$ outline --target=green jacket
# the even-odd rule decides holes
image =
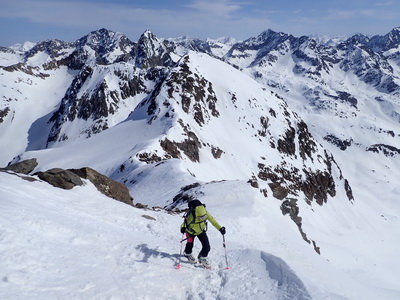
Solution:
[[[194,219],[193,213],[189,213],[186,217],[184,221],[181,226],[182,229],[182,227],[186,228],[186,232],[187,232],[192,235],[198,235],[207,230],[207,220],[219,231],[222,227],[214,218],[204,207],[205,206],[199,206],[195,208],[195,212],[196,218]],[[203,215],[203,219],[198,219],[202,217]]]

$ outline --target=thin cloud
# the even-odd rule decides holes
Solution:
[[[379,2],[375,3],[375,6],[390,6],[394,4],[393,1],[388,1],[386,2]]]
[[[208,0],[174,1],[175,5],[168,5],[168,1],[161,3],[165,4],[162,9],[155,5],[139,7],[136,1],[116,2],[110,2],[87,0],[0,0],[0,19],[6,25],[8,19],[12,25],[8,28],[15,33],[6,37],[10,40],[37,40],[49,37],[48,33],[61,39],[68,37],[69,41],[98,28],[105,28],[124,33],[133,40],[138,38],[146,28],[151,29],[158,37],[171,37],[186,36],[204,38],[213,38],[231,36],[238,39],[243,39],[257,35],[267,29],[298,35],[314,33],[320,33],[328,35],[338,35],[355,30],[370,33],[382,33],[394,27],[398,26],[399,10],[393,7],[398,4],[390,0],[378,0],[368,5],[363,5],[359,10],[353,9],[346,10],[345,6],[335,10],[319,10],[315,7],[284,7],[280,5],[272,6],[260,1],[226,0]],[[0,43],[8,44],[12,42],[5,41],[6,35],[0,33]],[[260,2],[256,7],[255,2]]]
[[[350,19],[362,16],[365,17],[372,17],[377,15],[376,11],[375,11],[371,9],[364,9],[362,10],[330,10],[329,13],[329,18],[332,19]]]
[[[71,1],[62,1],[40,0],[35,1],[26,0],[10,1],[1,7],[0,18],[18,18],[33,23],[64,28],[90,30],[104,27],[110,29],[122,32],[126,34],[135,33],[135,35],[141,34],[147,27],[159,35],[170,37],[184,35],[202,37],[211,37],[232,36],[238,38],[264,30],[270,22],[264,18],[245,17],[240,15],[233,17],[233,13],[239,12],[242,6],[229,1],[222,0],[208,1],[195,1],[174,10],[170,9],[147,9],[115,3],[102,3]]]
[[[233,3],[229,1],[222,0],[218,1],[201,1],[197,0],[195,1],[194,1],[190,4],[186,5],[187,8],[193,9],[199,12],[199,13],[220,17],[229,18],[233,12],[238,11],[242,8],[241,5]]]

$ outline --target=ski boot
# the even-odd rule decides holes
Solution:
[[[188,260],[190,263],[195,264],[196,264],[196,259],[192,256],[194,255],[190,254],[184,253],[184,255]]]
[[[199,263],[205,268],[207,269],[211,269],[211,265],[207,258],[208,257],[203,257],[199,256],[198,259]]]

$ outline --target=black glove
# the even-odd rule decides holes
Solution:
[[[225,236],[226,231],[225,227],[223,227],[219,230],[223,236],[224,234]]]
[[[180,231],[183,235],[186,231],[186,228],[185,227],[181,227]]]

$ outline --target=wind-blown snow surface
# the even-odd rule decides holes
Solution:
[[[362,228],[337,227],[332,231],[346,246],[338,245],[330,260],[318,255],[298,237],[298,230],[292,221],[281,214],[278,201],[266,199],[246,183],[239,181],[216,182],[203,187],[203,200],[214,217],[227,228],[226,237],[229,269],[225,270],[226,264],[221,234],[210,225],[209,234],[212,247],[210,257],[213,267],[212,271],[196,268],[182,260],[182,269],[177,270],[173,267],[179,262],[181,214],[169,214],[164,211],[141,210],[113,200],[100,194],[90,182],[69,191],[58,189],[40,181],[28,182],[8,173],[0,173],[0,204],[1,210],[0,229],[0,299],[398,299],[400,294],[396,280],[398,263],[392,260],[393,273],[382,271],[381,265],[392,253],[385,258],[354,257],[349,246],[359,234],[358,242],[364,242],[367,232]],[[343,220],[356,216],[333,203],[326,211],[342,210]],[[326,223],[324,212],[314,219],[320,225]],[[378,245],[374,244],[365,245],[371,254]],[[363,269],[357,269],[357,259],[363,260]],[[363,216],[373,216],[372,212],[364,212]],[[376,222],[374,227],[378,232],[380,224]],[[393,222],[388,216],[383,222]],[[200,249],[198,242],[195,251]]]

